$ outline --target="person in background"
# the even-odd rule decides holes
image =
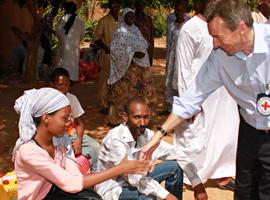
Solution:
[[[55,33],[59,40],[58,43],[56,55],[56,67],[60,67],[64,68],[69,72],[71,81],[75,82],[79,81],[79,67],[80,45],[80,41],[83,39],[85,31],[83,22],[76,13],[77,9],[77,5],[73,2],[65,2],[64,5],[65,14],[59,21],[56,25]]]
[[[188,158],[181,151],[177,152],[173,147],[173,146],[162,140],[152,158],[153,163],[154,161],[161,160],[150,173],[145,177],[137,174],[126,176],[120,176],[97,185],[96,188],[97,192],[101,195],[104,200],[123,200],[140,199],[149,200],[151,199],[182,200],[183,175],[182,170],[188,174],[194,184],[194,195],[197,200],[207,200],[207,195],[201,182],[196,173],[196,169],[192,164],[188,162]],[[124,122],[118,126],[109,131],[102,142],[101,149],[98,161],[98,170],[105,170],[118,164],[127,153],[129,159],[139,159],[139,154],[141,149],[153,135],[153,132],[147,128],[150,120],[150,110],[144,98],[140,97],[133,97],[126,102],[123,116]],[[159,184],[163,181],[165,181],[165,188]]]
[[[117,29],[114,33],[111,48],[111,65],[110,74],[108,82],[110,86],[109,95],[110,108],[108,117],[108,121],[112,126],[120,124],[123,120],[121,115],[123,111],[123,105],[128,99],[134,96],[142,96],[147,99],[150,106],[154,106],[156,102],[156,96],[152,75],[150,69],[149,57],[147,52],[148,44],[141,33],[137,26],[134,25],[135,19],[135,11],[129,8],[125,8],[120,22]]]
[[[82,155],[86,157],[90,160],[91,166],[93,171],[96,171],[97,160],[100,148],[100,144],[95,140],[89,136],[84,133],[84,126],[83,117],[84,111],[77,97],[69,92],[70,82],[70,78],[69,74],[67,70],[63,68],[56,68],[51,75],[51,83],[52,87],[56,89],[66,95],[70,102],[71,108],[71,121],[70,125],[66,128],[66,132],[71,140],[74,153],[75,153],[75,157]]]
[[[23,74],[25,70],[25,64],[27,55],[27,51],[28,45],[26,41],[22,40],[22,44],[21,42],[15,49],[12,56],[11,63],[12,67],[16,69],[15,70],[20,74],[23,75]]]
[[[178,96],[177,87],[177,76],[178,72],[175,66],[175,57],[176,45],[178,38],[179,32],[183,24],[189,19],[186,14],[189,8],[188,2],[184,0],[175,0],[174,3],[174,13],[172,13],[168,16],[167,21],[167,35],[166,39],[167,47],[166,45],[167,51],[166,65],[165,78],[165,87],[164,94],[163,111],[159,114],[163,115],[167,115],[170,113],[172,105],[173,100],[173,96]],[[171,18],[173,18],[173,22]]]
[[[150,64],[151,65],[153,64],[153,60],[154,44],[154,28],[152,18],[144,12],[145,4],[144,0],[137,0],[135,3],[135,24],[139,29],[145,39],[148,43],[148,52]]]
[[[258,9],[257,11],[253,11],[252,13],[252,17],[255,23],[269,23],[270,11],[270,0],[257,0],[257,5],[258,5],[257,9]]]
[[[98,98],[100,106],[100,112],[105,115],[108,114],[108,109],[109,109],[107,93],[108,93],[108,86],[107,82],[109,77],[110,69],[110,50],[112,39],[113,32],[116,30],[118,21],[118,16],[120,8],[120,4],[119,0],[109,0],[109,7],[110,11],[107,15],[100,19],[96,28],[95,31],[94,39],[96,44],[101,48],[98,53],[97,58],[98,63],[101,67],[99,74],[98,87]]]
[[[39,200],[43,199],[48,200],[57,199],[61,200],[68,199],[76,199],[101,200],[101,197],[90,188],[101,182],[122,174],[139,173],[145,174],[149,169],[151,165],[146,161],[128,160],[125,158],[117,165],[105,171],[94,174],[82,175],[79,170],[74,160],[66,155],[66,147],[65,143],[57,143],[55,140],[63,137],[66,128],[70,122],[71,107],[68,98],[63,94],[57,90],[52,88],[42,88],[25,91],[23,95],[16,100],[14,108],[20,116],[19,123],[19,133],[20,137],[17,141],[14,150],[13,159],[15,162],[15,169],[18,182],[18,199],[23,200]]]
[[[41,34],[40,39],[40,44],[38,50],[37,60],[36,77],[37,80],[48,81],[49,81],[49,75],[51,74],[53,67],[53,53],[48,36],[48,33],[45,31]]]

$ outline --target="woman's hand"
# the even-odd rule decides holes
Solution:
[[[208,198],[208,196],[202,183],[194,187],[194,194],[195,200],[207,200]]]
[[[143,58],[145,55],[145,53],[138,51],[134,53],[134,57],[139,58]]]
[[[136,174],[147,175],[149,171],[153,168],[153,163],[152,163],[148,160],[128,160],[127,154],[119,164],[125,168],[125,174]]]

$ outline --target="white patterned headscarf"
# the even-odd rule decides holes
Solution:
[[[23,143],[30,141],[36,132],[36,125],[33,118],[36,117],[40,117],[46,113],[52,113],[61,109],[71,104],[70,103],[67,97],[63,94],[57,90],[52,88],[42,88],[40,89],[33,89],[25,91],[23,95],[16,100],[14,108],[16,112],[20,115],[19,122],[19,138],[16,143],[14,150],[13,158],[15,156],[16,152]]]
[[[149,67],[150,65],[149,60],[149,56],[147,51],[148,47],[148,43],[143,36],[137,26],[133,25],[130,26],[126,24],[125,19],[125,15],[130,12],[135,12],[130,8],[126,8],[123,10],[123,14],[118,25],[117,30],[113,34],[111,48],[111,59],[110,76],[108,82],[108,84],[112,85],[123,77],[128,69],[132,61],[141,67]],[[135,52],[139,51],[145,53],[145,56],[142,58],[137,58],[133,57]]]

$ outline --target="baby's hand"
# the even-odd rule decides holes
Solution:
[[[72,144],[73,149],[75,154],[81,154],[82,148],[82,140],[79,138],[77,138]]]

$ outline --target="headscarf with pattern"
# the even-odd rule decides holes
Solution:
[[[14,108],[16,112],[20,115],[19,122],[19,138],[16,143],[14,150],[13,158],[14,160],[16,152],[21,145],[31,140],[34,135],[35,135],[36,131],[36,125],[33,118],[40,117],[46,113],[52,113],[61,109],[71,104],[70,103],[67,97],[63,94],[57,90],[52,88],[43,88],[39,89],[33,89],[25,91],[23,95],[16,100]],[[59,141],[53,140],[55,146],[59,145]]]
[[[125,15],[130,12],[134,12],[135,11],[129,8],[125,8],[123,11],[123,14],[117,29],[113,35],[111,47],[111,61],[110,76],[108,82],[108,84],[112,85],[123,77],[128,69],[132,61],[141,67],[149,67],[150,65],[149,60],[149,56],[147,52],[148,44],[141,33],[137,26],[133,25],[127,25],[125,21]],[[145,53],[145,56],[142,58],[136,58],[132,56],[138,51]]]

